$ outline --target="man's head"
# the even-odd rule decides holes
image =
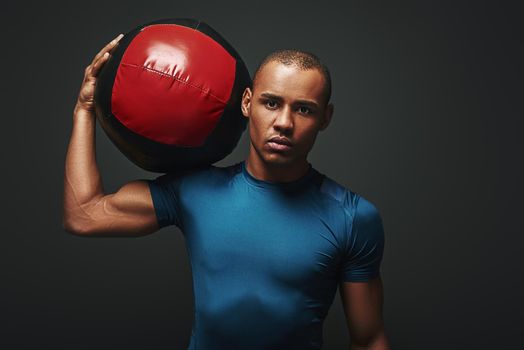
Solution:
[[[274,165],[306,164],[307,155],[313,146],[318,132],[325,129],[332,118],[333,106],[329,101],[331,93],[331,80],[328,70],[315,55],[306,52],[294,50],[283,50],[272,53],[263,60],[255,74],[252,87],[245,89],[242,100],[242,114],[249,119],[249,129],[251,141],[250,157],[256,157],[264,163]],[[281,139],[276,142],[269,141],[276,137]],[[278,143],[288,143],[289,147],[284,146]]]
[[[331,97],[331,78],[329,70],[320,60],[317,56],[311,53],[303,51],[285,49],[287,50],[281,50],[275,51],[266,56],[260,64],[255,72],[253,79],[253,88],[256,83],[258,76],[267,63],[272,62],[278,62],[287,66],[294,66],[302,70],[311,70],[316,69],[324,76],[324,91],[325,103],[328,104]]]

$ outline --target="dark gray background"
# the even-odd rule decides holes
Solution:
[[[382,215],[386,231],[386,248],[382,268],[385,293],[385,323],[394,349],[504,349],[517,347],[523,325],[522,202],[523,157],[522,120],[523,68],[521,10],[514,4],[498,2],[416,1],[303,2],[273,1],[202,2],[156,1],[76,1],[58,6],[51,2],[2,4],[2,180],[3,184],[0,311],[0,346],[5,349],[45,348],[64,349],[183,349],[188,343],[192,320],[192,280],[182,234],[172,227],[142,238],[82,238],[64,233],[61,224],[64,159],[72,124],[72,112],[85,67],[100,48],[119,33],[151,20],[169,17],[197,17],[214,27],[238,50],[252,72],[264,55],[275,49],[292,47],[313,51],[330,67],[333,76],[335,113],[331,126],[320,135],[309,159],[317,169],[376,203]],[[106,191],[113,192],[130,180],[156,177],[128,162],[97,126],[97,156]],[[325,323],[325,349],[346,349],[349,340],[338,294]],[[245,158],[248,142],[246,132],[234,153],[217,165],[227,165]]]

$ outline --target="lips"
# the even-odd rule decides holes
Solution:
[[[290,140],[284,137],[279,136],[275,136],[268,140],[267,145],[268,150],[279,153],[286,152],[290,151],[292,147],[292,144]]]
[[[267,142],[273,142],[279,144],[288,146],[292,146],[292,144],[289,139],[288,139],[284,137],[276,136],[277,137],[273,137]]]

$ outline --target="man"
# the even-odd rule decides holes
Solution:
[[[252,87],[244,91],[241,108],[244,116],[249,119],[250,148],[247,160],[224,168],[212,166],[202,169],[169,173],[152,180],[131,181],[114,194],[104,194],[95,158],[94,140],[95,124],[93,93],[97,75],[121,36],[119,36],[99,52],[87,68],[74,113],[72,135],[66,158],[64,188],[64,228],[71,233],[86,236],[134,236],[150,234],[167,225],[176,225],[184,234],[192,266],[195,316],[189,349],[320,349],[322,344],[322,325],[339,286],[353,349],[389,349],[382,318],[382,284],[379,271],[384,245],[384,233],[379,213],[372,203],[315,170],[306,159],[318,133],[329,125],[334,108],[330,101],[331,83],[328,69],[312,54],[291,50],[278,51],[268,56],[256,71]]]

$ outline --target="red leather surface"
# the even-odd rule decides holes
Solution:
[[[111,105],[113,115],[129,129],[138,134],[160,143],[190,147],[200,146],[215,127],[230,97],[235,78],[236,61],[220,44],[204,34],[191,28],[173,24],[160,24],[146,27],[133,39],[124,53],[113,86]]]

